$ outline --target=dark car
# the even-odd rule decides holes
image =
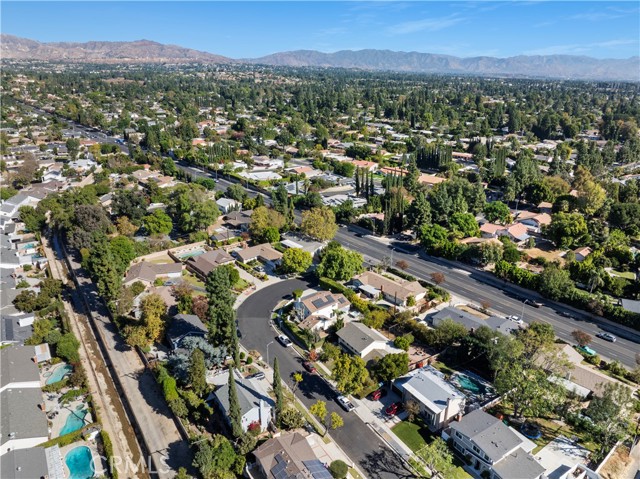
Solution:
[[[317,372],[317,371],[314,365],[309,361],[305,361],[304,363],[303,361],[303,366],[309,373],[316,374]]]
[[[558,313],[561,316],[567,318],[574,319],[574,316],[570,313],[562,311]]]
[[[371,400],[378,400],[386,396],[387,395],[387,391],[384,389],[378,389],[370,394],[369,396]]]
[[[248,378],[261,380],[266,378],[266,376],[264,372],[257,372],[250,376]]]
[[[530,299],[525,299],[524,301],[524,305],[525,304],[532,306],[536,308],[539,308],[544,305],[541,302]]]

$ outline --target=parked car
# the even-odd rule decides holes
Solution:
[[[278,335],[276,339],[280,344],[286,347],[288,347],[292,346],[293,343],[291,341],[286,335]]]
[[[511,315],[507,317],[507,319],[520,325],[524,324],[523,320],[518,316],[516,315]]]
[[[385,409],[385,413],[390,416],[392,416],[396,414],[401,410],[402,410],[402,404],[398,402],[394,403],[393,403]]]
[[[578,351],[579,351],[589,356],[594,356],[598,353],[595,350],[587,346],[579,346],[577,347]]]
[[[539,308],[544,305],[540,302],[535,300],[529,299],[525,299],[524,301],[524,305],[525,304],[532,306],[536,308]]]
[[[317,371],[314,365],[309,361],[305,361],[304,363],[303,361],[303,366],[308,372],[313,374],[317,373]]]
[[[354,409],[355,409],[355,407],[351,401],[346,397],[341,395],[337,397],[337,401],[340,406],[346,411],[349,412]]]
[[[384,389],[378,389],[370,394],[369,396],[371,400],[378,400],[386,396],[387,395],[387,391]]]
[[[257,372],[250,376],[248,378],[261,380],[266,378],[266,376],[264,372]]]
[[[574,316],[572,314],[567,312],[562,311],[558,313],[560,316],[568,318],[572,318],[573,320]]]
[[[605,332],[598,332],[595,336],[599,338],[610,342],[614,342],[618,339],[615,336],[609,333]]]

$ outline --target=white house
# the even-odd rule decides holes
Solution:
[[[241,412],[241,423],[243,431],[247,431],[252,423],[257,423],[263,431],[267,429],[272,419],[275,405],[273,401],[262,385],[260,380],[244,378],[233,369],[233,374],[235,374],[237,394]],[[222,415],[228,421],[230,421],[229,406],[228,370],[226,372],[215,377],[215,383],[218,387],[209,397],[206,402],[213,401],[221,408]]]
[[[420,408],[420,413],[426,425],[433,431],[440,430],[457,417],[461,417],[464,412],[466,397],[448,382],[444,379],[444,374],[431,367],[425,367],[413,371],[407,375],[394,381],[394,388],[400,392],[404,403],[410,400],[416,401]]]
[[[233,211],[238,211],[242,209],[242,203],[238,201],[232,199],[226,198],[219,198],[216,202],[220,210],[223,214],[227,214]]]
[[[349,353],[362,358],[366,361],[380,358],[392,353],[400,353],[404,351],[394,348],[392,342],[379,332],[359,322],[349,322],[337,332],[338,340],[339,344]]]
[[[451,423],[450,428],[442,434],[444,439],[451,439],[456,450],[470,461],[478,476],[486,471],[488,479],[541,479],[546,469],[531,455],[531,451],[535,448],[535,444],[503,423],[502,421],[479,408],[464,416],[460,421]]]
[[[399,306],[406,306],[410,304],[412,297],[414,303],[421,301],[426,295],[426,289],[420,285],[419,281],[409,281],[398,277],[393,279],[382,275],[372,271],[367,271],[354,278],[353,282],[366,296],[377,298],[380,294],[386,301]]]
[[[343,294],[335,294],[328,291],[321,291],[309,295],[300,299],[294,304],[299,318],[304,320],[300,325],[306,329],[310,329],[314,330],[321,329],[326,330],[336,322],[340,312],[346,313],[349,311],[351,304]],[[310,324],[302,325],[306,322]]]

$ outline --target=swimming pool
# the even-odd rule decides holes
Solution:
[[[478,395],[483,395],[487,393],[487,389],[486,385],[479,380],[468,375],[464,373],[457,373],[454,378],[458,385],[463,389],[473,394]]]
[[[194,250],[196,251],[188,252],[178,255],[178,257],[182,260],[186,260],[192,257],[196,257],[205,253],[205,251],[203,250]]]
[[[70,479],[91,479],[94,475],[94,468],[91,450],[86,446],[80,446],[71,450],[65,457],[65,462],[70,472]]]
[[[46,380],[47,385],[55,383],[62,380],[67,376],[73,371],[73,366],[66,364],[57,367]]]
[[[85,409],[74,411],[69,411],[67,418],[63,427],[60,432],[60,436],[62,436],[78,430],[82,428],[85,424],[84,418],[85,418],[89,410]]]

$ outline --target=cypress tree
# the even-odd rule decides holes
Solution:
[[[284,406],[284,402],[282,386],[281,378],[279,368],[278,358],[274,358],[273,367],[274,372],[273,375],[273,387],[274,393],[276,397],[276,421],[279,426],[280,420],[280,416],[282,412]]]
[[[228,390],[229,400],[229,413],[232,429],[232,433],[235,438],[239,438],[243,432],[241,422],[241,411],[238,398],[234,372],[234,368],[229,368]]]
[[[189,377],[189,382],[193,391],[200,397],[207,389],[206,376],[206,368],[204,354],[199,348],[195,348],[191,354],[188,373]]]
[[[358,167],[355,172],[355,187],[356,195],[359,195],[360,193],[360,168]]]
[[[374,196],[374,182],[373,175],[370,176],[369,185],[369,194],[370,196]]]

